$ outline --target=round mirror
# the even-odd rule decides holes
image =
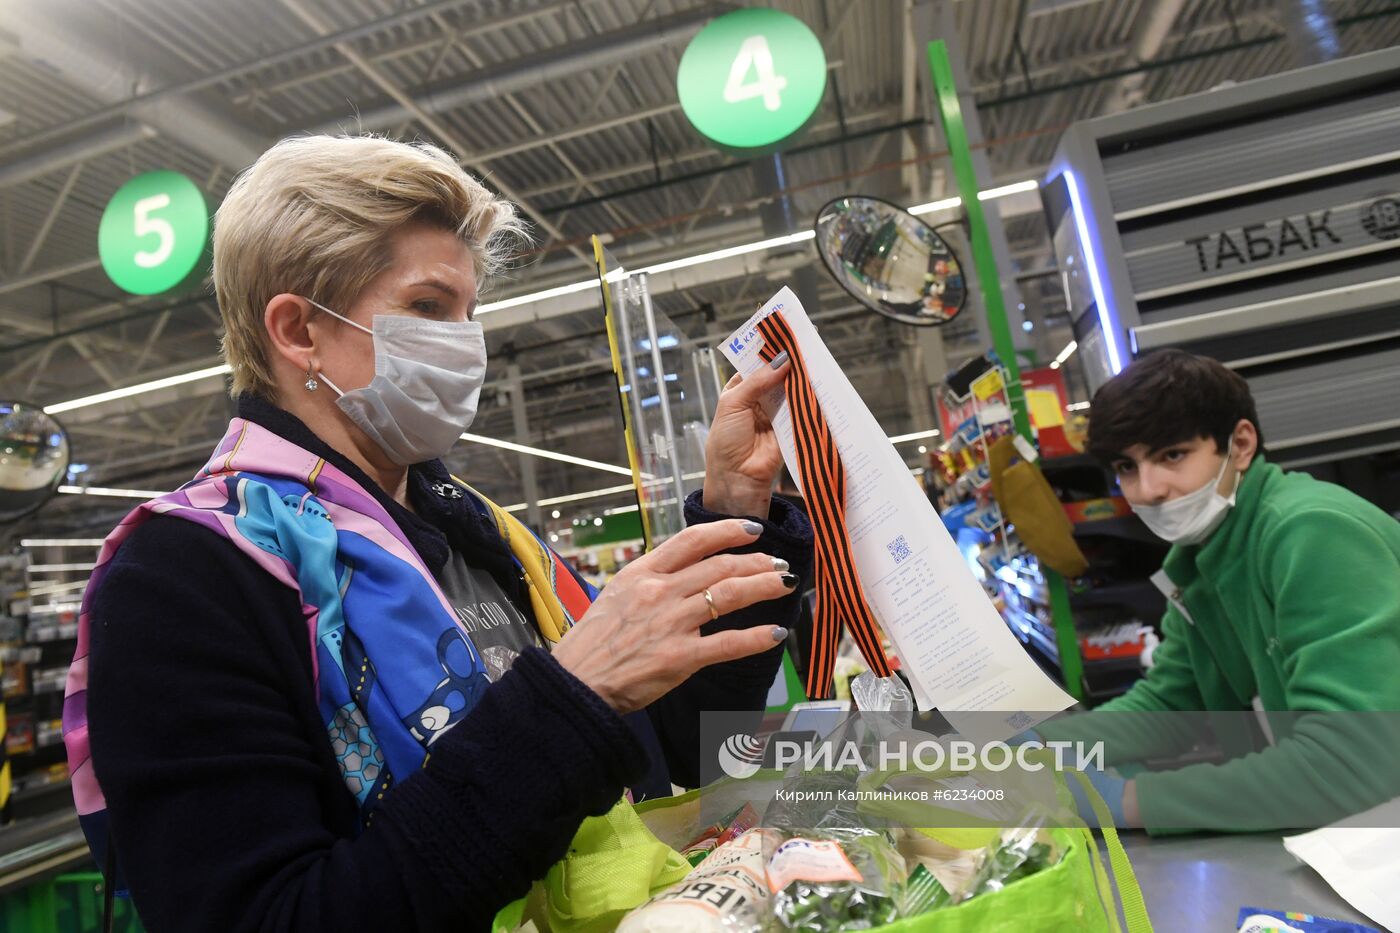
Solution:
[[[14,521],[36,510],[55,494],[67,475],[70,463],[70,446],[67,434],[60,424],[38,406],[16,402],[0,402],[0,522]]]
[[[832,200],[819,211],[815,227],[818,250],[831,275],[851,294],[869,308],[903,323],[919,326],[937,326],[952,320],[962,309],[968,296],[962,268],[951,248],[933,228],[898,206],[876,198],[851,195]]]

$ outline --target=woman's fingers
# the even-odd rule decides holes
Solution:
[[[785,352],[778,357],[779,365],[776,369],[771,365],[759,367],[745,376],[737,383],[732,379],[726,385],[717,402],[717,417],[721,410],[732,408],[744,408],[757,406],[768,393],[782,383],[787,373],[787,356]]]
[[[734,577],[746,577],[769,572],[785,572],[789,569],[786,561],[776,559],[765,553],[740,555],[726,554],[712,556],[671,575],[668,582],[679,595],[688,596],[697,593],[723,580]]]
[[[695,653],[700,667],[743,658],[769,650],[786,639],[788,630],[780,626],[762,625],[747,629],[726,630],[702,637],[698,640],[698,649]]]
[[[665,573],[676,573],[720,551],[752,543],[762,533],[762,525],[755,521],[732,519],[705,523],[688,527],[663,543],[653,552],[628,566],[643,566],[648,572]]]
[[[685,617],[696,628],[711,620],[712,616],[722,616],[757,603],[785,596],[794,590],[798,581],[794,574],[770,572],[744,577],[732,577],[718,581],[706,588],[711,596],[707,601],[703,591],[685,600]]]

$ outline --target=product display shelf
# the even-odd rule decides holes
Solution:
[[[11,764],[12,790],[7,816],[21,825],[28,819],[71,806],[61,718],[66,677],[76,645],[78,608],[97,548],[85,543],[33,543],[0,563],[0,585],[4,585],[4,607],[8,624],[0,624],[0,653],[5,665],[3,681],[7,718],[5,746]]]

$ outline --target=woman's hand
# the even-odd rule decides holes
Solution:
[[[770,649],[787,637],[786,629],[774,626],[722,631],[701,636],[700,627],[711,620],[711,608],[704,595],[707,588],[719,615],[791,593],[798,581],[784,562],[763,554],[710,556],[719,551],[752,543],[762,529],[756,522],[724,520],[689,527],[620,571],[600,594],[579,623],[555,647],[553,657],[621,714],[644,708],[706,666],[751,655]]]
[[[775,433],[762,406],[762,400],[776,387],[780,386],[788,371],[788,356],[785,352],[773,360],[780,365],[762,367],[745,378],[737,374],[727,383],[718,400],[705,451],[706,473],[703,491],[704,506],[709,511],[725,515],[767,517],[770,509],[771,492],[783,461]]]

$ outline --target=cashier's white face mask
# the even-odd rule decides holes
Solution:
[[[1202,543],[1220,526],[1235,503],[1241,476],[1237,472],[1234,487],[1228,497],[1220,495],[1218,488],[1230,466],[1230,452],[1228,448],[1219,472],[1210,482],[1195,491],[1158,505],[1129,505],[1155,535],[1173,544],[1194,545]]]
[[[315,302],[308,299],[314,306],[373,336],[375,375],[368,386],[342,391],[321,372],[317,375],[338,394],[337,406],[398,465],[406,466],[443,457],[474,420],[486,369],[486,351],[481,323],[472,321],[432,321],[408,316],[374,315],[372,331]]]

